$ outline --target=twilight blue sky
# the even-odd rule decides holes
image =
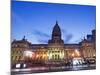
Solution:
[[[42,43],[47,43],[48,40],[51,39],[52,30],[57,20],[62,32],[62,38],[65,42],[66,43],[75,43],[80,42],[83,38],[85,36],[88,34],[91,34],[91,30],[94,29],[95,29],[96,21],[96,7],[94,6],[79,5],[63,4],[52,4],[48,3],[32,2],[26,2],[16,1],[12,1],[11,8],[11,21],[12,29],[11,33],[12,37],[12,40],[15,39],[19,40],[23,38],[24,34],[26,36],[27,40],[33,43],[37,43],[35,44]]]

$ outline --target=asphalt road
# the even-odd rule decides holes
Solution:
[[[29,75],[27,74],[32,75],[34,73],[39,73],[50,72],[54,72],[67,71],[74,71],[85,70],[89,70],[96,69],[96,68],[95,64],[91,64],[93,65],[86,65],[72,66],[61,66],[57,67],[59,66],[54,67],[56,66],[48,67],[43,66],[45,67],[41,66],[43,67],[37,67],[24,69],[12,69],[11,71],[11,75]]]

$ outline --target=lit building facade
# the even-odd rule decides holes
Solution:
[[[61,39],[62,34],[61,36],[61,30],[58,24],[58,23],[57,21],[54,27],[53,26],[52,36],[50,40],[48,40],[48,44],[33,44],[29,42],[25,39],[25,37],[21,40],[14,40],[11,45],[11,60],[12,64],[24,61],[28,59],[31,59],[31,61],[36,62],[43,62],[47,64],[52,64],[56,63],[60,64],[65,62],[66,63],[67,61],[76,57],[87,58],[92,58],[96,57],[96,49],[95,45],[96,39],[96,33],[94,29],[92,32],[92,34],[88,35],[87,36],[86,40],[85,38],[77,44],[65,44],[62,38]]]

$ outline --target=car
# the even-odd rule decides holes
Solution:
[[[25,63],[17,63],[12,65],[12,69],[16,69],[27,68],[27,64]]]
[[[88,63],[91,64],[95,64],[97,62],[94,60],[88,60]]]

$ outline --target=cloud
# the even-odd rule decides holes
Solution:
[[[61,28],[61,32],[66,34],[68,32],[66,30],[62,29]]]
[[[48,43],[49,38],[50,40],[50,35],[48,35],[48,34],[38,30],[34,30],[33,33],[36,37],[38,42],[41,43]]]
[[[49,35],[41,31],[35,30],[33,32],[36,36],[47,37],[51,37]]]
[[[51,39],[51,36],[48,34],[44,32],[38,30],[34,30],[33,33],[35,37],[36,37],[38,42],[42,44],[47,44],[49,39]],[[69,43],[72,38],[73,38],[73,34],[70,33],[63,29],[62,30],[62,35],[64,38],[63,39],[65,43]]]
[[[63,30],[65,29],[61,29],[63,38],[65,43],[69,43],[72,38],[73,38],[73,34],[68,32],[69,31]]]
[[[84,39],[81,38],[77,38],[79,39],[75,40],[75,42],[80,42]]]
[[[65,37],[65,43],[67,43],[72,39],[73,35],[71,34],[66,34]]]
[[[38,42],[42,44],[47,44],[48,42],[48,40],[46,40],[38,39]]]

